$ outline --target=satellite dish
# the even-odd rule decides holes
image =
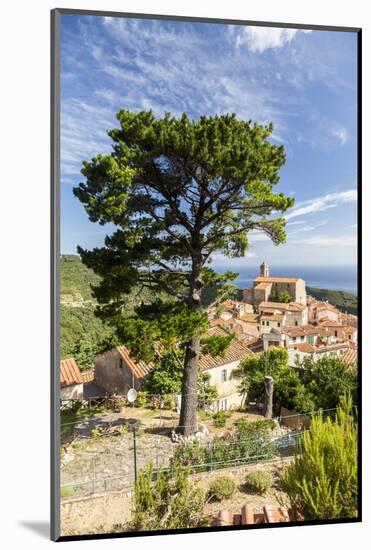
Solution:
[[[133,388],[131,388],[128,392],[127,396],[127,400],[131,403],[135,402],[135,401],[137,397],[137,391]]]

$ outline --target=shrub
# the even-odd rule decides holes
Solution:
[[[306,520],[317,519],[350,518],[357,517],[358,513],[357,507],[358,501],[357,465],[358,443],[357,425],[352,415],[352,404],[351,399],[342,400],[341,406],[337,408],[336,418],[332,421],[328,416],[325,420],[321,413],[315,416],[312,420],[309,430],[304,433],[295,461],[289,465],[282,477],[282,489],[287,492],[290,499],[292,508]]]
[[[139,472],[133,499],[133,515],[132,530],[157,530],[198,527],[206,524],[203,514],[204,500],[204,494],[202,490],[189,483],[188,472],[184,468],[176,467],[170,471],[157,470],[156,480],[153,482],[153,468],[152,464]]]
[[[226,424],[227,419],[227,415],[225,411],[219,410],[221,411],[217,411],[213,416],[214,424],[216,427],[224,427]]]
[[[255,493],[261,495],[271,488],[273,483],[272,475],[268,472],[263,470],[255,470],[248,473],[245,479],[246,483],[246,487],[249,492]]]
[[[144,391],[139,391],[137,394],[137,399],[136,397],[135,405],[138,407],[145,407],[147,403],[148,399],[148,392]]]
[[[235,492],[236,488],[236,483],[232,476],[221,476],[214,479],[211,483],[209,487],[209,495],[214,499],[218,501],[222,501],[222,500],[231,498]]]
[[[163,396],[163,405],[164,409],[171,410],[175,408],[175,402],[173,397],[171,394],[167,394]]]

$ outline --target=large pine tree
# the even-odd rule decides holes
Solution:
[[[218,286],[222,296],[234,274],[218,275],[210,266],[212,255],[218,252],[230,257],[243,256],[248,248],[248,233],[252,230],[264,231],[276,245],[285,241],[284,220],[280,215],[293,205],[293,199],[272,191],[279,180],[279,171],[285,161],[284,148],[269,142],[273,127],[240,120],[233,114],[218,116],[203,116],[198,120],[190,120],[184,113],[179,119],[168,113],[161,119],[155,118],[151,111],[131,112],[121,109],[117,115],[119,127],[108,132],[114,144],[111,154],[99,154],[89,162],[84,162],[82,172],[86,179],[73,192],[83,204],[90,220],[101,224],[114,223],[118,230],[106,238],[104,247],[89,251],[78,248],[83,262],[103,278],[95,290],[101,313],[111,318],[122,341],[127,343],[135,355],[146,360],[153,358],[157,341],[168,347],[183,345],[185,351],[180,428],[183,433],[190,434],[196,425],[198,359],[208,324],[207,315],[201,304],[202,290],[207,287]],[[135,317],[125,317],[125,298],[135,287],[152,289],[153,302],[137,306]]]

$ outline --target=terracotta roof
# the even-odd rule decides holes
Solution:
[[[298,278],[278,277],[263,277],[259,276],[254,279],[255,282],[262,283],[266,282],[267,283],[273,283],[277,282],[277,283],[281,282],[286,283],[294,283],[304,279]]]
[[[290,346],[291,349],[294,349],[303,352],[308,353],[312,353],[317,350],[316,349],[315,347],[305,342],[301,342],[303,343],[300,343]]]
[[[344,326],[343,328],[342,326],[343,332],[347,333],[352,334],[355,332],[357,332],[357,328],[356,327],[348,326]]]
[[[260,283],[254,287],[254,290],[264,290],[270,287],[271,285],[270,283],[266,283],[262,282]]]
[[[303,325],[305,326],[284,327],[282,331],[287,334],[291,337],[296,337],[304,335],[316,335],[321,333],[321,327],[315,327],[311,325]]]
[[[82,384],[83,382],[82,376],[80,371],[74,359],[75,358],[68,358],[60,361],[60,381],[61,387],[64,387],[77,384]]]
[[[327,327],[341,327],[340,323],[336,322],[338,321],[331,320],[327,318],[324,320],[319,320],[319,324],[322,326]]]
[[[322,353],[328,351],[336,350],[341,349],[349,349],[349,347],[350,347],[348,342],[343,342],[337,344],[325,346],[317,347],[315,351],[317,353]]]
[[[284,318],[284,314],[280,313],[276,313],[274,314],[265,314],[261,315],[261,320],[265,320],[282,321]]]
[[[349,348],[344,354],[342,357],[342,359],[346,364],[350,365],[354,365],[357,363],[358,357],[358,349],[356,348]]]
[[[201,370],[205,370],[227,364],[241,359],[247,355],[253,354],[252,352],[244,341],[233,339],[223,356],[212,357],[211,355],[201,355],[199,359],[199,366]],[[129,350],[124,346],[119,346],[117,349],[128,367],[138,379],[143,379],[151,372],[155,365],[151,362],[147,364],[143,361],[137,361],[131,356]],[[207,333],[209,335],[220,335],[225,336],[231,333],[220,326],[212,326]],[[158,346],[157,352],[161,354],[162,347]]]
[[[201,370],[205,370],[228,364],[242,359],[246,356],[252,354],[252,352],[249,348],[245,342],[236,339],[231,342],[224,355],[213,357],[209,354],[205,355],[201,355],[199,361],[199,366]],[[208,335],[221,335],[225,336],[227,333],[222,329],[218,327],[214,327],[208,331]]]
[[[258,321],[258,315],[254,313],[248,313],[241,315],[241,317],[239,319],[245,322],[252,323],[257,323]]]
[[[275,310],[296,311],[303,311],[305,310],[307,306],[300,304],[296,302],[285,303],[266,301],[265,302],[261,302],[259,305],[259,309],[265,309],[269,310],[273,309]]]
[[[82,379],[83,383],[88,383],[93,382],[95,377],[94,370],[93,368],[86,371],[82,371],[81,374]]]
[[[127,365],[136,377],[136,378],[141,379],[145,378],[151,371],[154,367],[153,363],[151,362],[147,364],[143,361],[138,361],[133,358],[130,354],[129,350],[124,346],[120,346],[116,348],[124,360],[126,365]]]

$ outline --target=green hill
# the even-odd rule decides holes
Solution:
[[[71,302],[86,301],[94,299],[93,298],[90,284],[96,285],[99,281],[99,277],[91,270],[86,267],[81,261],[80,257],[76,255],[62,255],[60,261],[60,286],[61,302]]]
[[[307,287],[307,293],[319,300],[328,301],[342,311],[345,312],[357,315],[358,313],[358,300],[356,295],[348,292],[337,290],[322,289],[318,288]]]

